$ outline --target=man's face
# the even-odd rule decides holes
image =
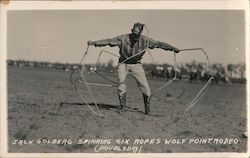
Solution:
[[[134,40],[138,40],[141,34],[141,32],[139,28],[137,27],[136,27],[132,29],[132,37]]]

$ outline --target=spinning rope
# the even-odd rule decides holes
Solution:
[[[91,70],[86,72],[85,67],[85,62],[87,54],[88,54],[89,46],[88,46],[80,62],[81,68],[79,77],[78,75],[74,81],[73,78],[73,73],[75,73],[75,70],[71,72],[70,79],[75,88],[77,92],[80,96],[82,100],[89,108],[92,112],[98,116],[104,117],[102,116],[104,116],[99,110],[97,102],[90,86],[114,87],[118,87],[118,83],[115,81],[98,72],[98,69],[94,70]],[[188,104],[186,109],[178,116],[177,121],[190,109],[205,95],[207,91],[211,86],[212,81],[214,78],[213,74],[207,82],[203,87],[196,95],[189,104]],[[176,53],[174,53],[174,71],[175,69],[174,77],[169,81],[162,86],[157,89],[152,93],[151,98],[154,100],[158,101],[161,99],[155,98],[156,95],[176,81],[181,81],[181,80],[177,78],[177,73],[176,68],[177,70],[176,61]],[[93,73],[97,74],[105,80],[109,82],[111,84],[96,83],[88,82],[86,78],[87,75],[93,74]],[[78,84],[84,85],[86,86],[86,90],[82,92],[89,95],[93,101],[92,105],[93,104],[97,110],[96,112],[87,101],[81,92],[79,91]],[[106,53],[112,55],[116,57],[120,57],[119,56],[113,53],[103,50],[102,50],[99,55],[95,65],[97,66],[100,62],[100,57],[101,59],[102,54]],[[205,54],[206,58],[209,66],[210,64],[209,59],[206,52],[201,48],[194,48],[192,49],[183,49],[179,51],[183,51],[200,50]],[[184,93],[184,88],[183,86],[181,92],[176,98],[176,99],[181,97]],[[129,58],[125,59],[122,63],[134,57],[142,52],[141,50],[140,52],[136,54]]]
[[[75,89],[80,96],[81,99],[95,115],[102,117],[104,117],[105,116],[101,113],[94,95],[90,86],[114,87],[118,87],[118,83],[107,77],[99,72],[98,73],[98,69],[94,70],[86,71],[85,65],[87,65],[85,63],[89,48],[89,45],[88,45],[84,54],[83,55],[79,65],[80,65],[80,72],[75,79],[73,79],[74,73],[75,73],[77,69],[73,70],[71,74],[70,75],[70,80],[73,85],[74,85]],[[179,115],[175,121],[175,122],[179,121],[184,114],[190,109],[205,95],[207,91],[211,86],[212,81],[214,78],[213,74],[207,82],[203,87],[196,95],[189,104],[188,104],[186,109]],[[181,81],[181,80],[177,78],[176,54],[177,53],[174,53],[174,77],[169,81],[162,86],[157,89],[152,93],[151,98],[153,100],[159,101],[160,99],[156,98],[157,94],[172,84],[172,83]],[[105,80],[109,82],[110,84],[88,82],[86,78],[87,75],[93,74],[94,73],[101,77]],[[147,51],[155,64],[156,64],[156,62],[151,53],[148,49],[149,43],[148,43],[146,48],[120,62],[119,64],[124,63],[129,60]],[[209,71],[210,73],[210,67],[209,69],[210,64],[208,56],[206,52],[201,48],[193,48],[189,49],[183,49],[179,51],[191,51],[200,50],[206,57],[208,65]],[[84,94],[88,94],[93,102],[91,105],[87,101],[80,90],[78,84],[86,86],[86,90],[82,90]],[[119,56],[113,53],[103,50],[102,50],[99,55],[98,57],[95,65],[97,66],[103,53],[109,54],[118,58],[119,58]],[[183,85],[182,84],[182,89],[180,93],[175,99],[179,98],[183,95],[185,90]],[[96,109],[96,111],[90,106],[93,105]],[[147,27],[145,27],[147,32],[148,35],[149,33]]]
[[[156,93],[157,95],[160,91],[161,93],[164,89],[165,88],[169,86],[175,82],[177,82],[182,81],[178,78],[177,77],[177,73],[176,58],[176,53],[174,53],[174,77],[162,86],[154,91],[151,95],[151,99],[156,100],[156,101],[161,99],[158,98],[154,96],[156,96]],[[181,91],[179,95],[178,95],[174,98],[171,99],[177,99],[181,97],[184,93],[185,90],[183,84],[181,84],[182,88],[181,86]]]
[[[86,75],[90,74],[92,72],[85,72],[85,62],[87,55],[89,47],[90,46],[88,46],[80,62],[81,69],[80,71],[80,75],[75,78],[77,79],[73,80],[73,75],[76,70],[73,70],[70,76],[70,80],[73,85],[74,85],[75,89],[84,103],[85,103],[92,112],[98,116],[103,117],[105,116],[100,112],[100,111],[96,100],[94,96],[91,88],[90,85],[108,86],[111,86],[109,85],[95,83],[91,83],[87,82],[86,77]],[[88,103],[86,99],[81,92],[78,87],[80,87],[76,85],[78,84],[85,85],[87,89],[87,93],[86,91],[83,91],[84,93],[89,95],[90,96],[97,111],[96,111],[91,107],[90,103]]]
[[[194,48],[190,49],[183,49],[180,51],[185,51],[198,50],[202,51],[202,52],[206,57],[206,58],[208,65],[208,69],[209,75],[212,75],[211,76],[208,80],[207,82],[196,95],[189,104],[188,104],[186,109],[178,115],[174,121],[174,123],[176,123],[183,117],[186,112],[196,105],[201,98],[206,94],[209,88],[213,85],[213,81],[215,77],[213,76],[215,75],[211,74],[210,65],[210,63],[207,53],[203,50],[205,49],[199,48]]]

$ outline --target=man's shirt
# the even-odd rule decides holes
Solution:
[[[124,34],[126,35],[121,35],[114,38],[106,39],[95,41],[94,40],[95,46],[106,46],[108,45],[112,47],[117,46],[119,47],[119,55],[120,53],[119,63],[133,64],[140,63],[140,61],[143,55],[145,54],[146,48],[154,49],[155,48],[161,48],[161,49],[173,51],[176,48],[165,42],[156,41],[148,37],[144,36],[140,36],[138,40],[133,42],[131,35],[132,34]],[[135,56],[130,59],[127,59],[132,56]]]

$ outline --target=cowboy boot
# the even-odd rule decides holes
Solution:
[[[151,97],[146,95],[143,95],[144,103],[145,110],[145,114],[149,114],[150,112],[150,101]]]
[[[126,106],[126,93],[125,93],[121,95],[119,95],[120,106],[120,110],[124,109]]]

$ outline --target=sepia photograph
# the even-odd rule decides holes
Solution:
[[[118,4],[99,2],[89,2],[91,7],[86,7],[87,2],[80,2],[76,10],[72,7],[67,8],[67,2],[58,2],[60,7],[43,7],[17,8],[5,9],[1,17],[1,28],[5,28],[1,38],[1,54],[1,105],[1,133],[1,145],[5,146],[6,154],[15,154],[37,154],[41,153],[78,154],[85,156],[89,154],[116,154],[112,156],[126,156],[123,154],[147,154],[162,154],[162,156],[182,156],[196,154],[201,157],[205,154],[214,154],[218,157],[222,153],[233,154],[237,157],[248,157],[248,93],[247,88],[248,72],[248,38],[249,24],[247,20],[248,10],[243,7],[219,8],[200,8],[167,7],[167,2],[145,3],[146,7],[128,7],[136,3],[116,2]],[[1,6],[8,8],[11,3]],[[92,7],[103,3],[103,6]],[[18,2],[14,6],[22,5]],[[104,8],[109,5],[113,7]]]

